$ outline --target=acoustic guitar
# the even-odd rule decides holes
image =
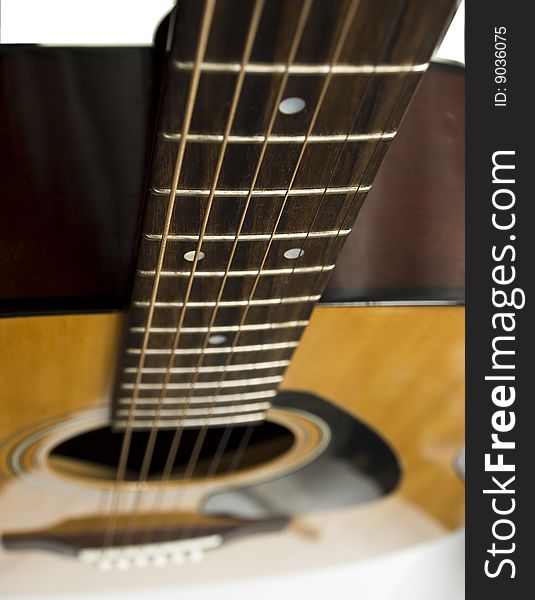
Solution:
[[[182,0],[157,31],[154,50],[5,48],[1,57],[6,219],[2,228],[1,260],[6,283],[0,300],[4,316],[0,321],[0,587],[8,595],[138,587],[154,581],[180,584],[286,574],[366,559],[436,538],[462,524],[464,490],[455,462],[463,442],[463,356],[462,253],[460,114],[462,75],[452,66],[427,66],[456,6],[454,1],[395,0]],[[399,136],[398,127],[424,73],[425,77]]]

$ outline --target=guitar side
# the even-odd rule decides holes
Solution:
[[[199,568],[158,570],[158,581],[179,582],[217,581],[239,577],[238,565],[250,561],[249,573],[282,573],[369,558],[431,539],[460,526],[463,517],[464,489],[453,464],[463,442],[463,367],[464,309],[460,307],[318,307],[283,382],[282,388],[310,392],[357,416],[381,435],[396,453],[402,470],[401,482],[391,494],[368,503],[298,516],[287,530],[267,535],[261,534],[230,543],[209,554]],[[65,416],[105,406],[109,398],[115,355],[123,317],[119,314],[90,314],[4,319],[0,322],[0,358],[6,375],[1,383],[1,439],[5,440],[40,421],[65,422]],[[44,528],[67,518],[98,511],[99,503],[93,486],[81,484],[77,495],[35,487],[22,472],[19,477],[4,479],[0,493],[2,529]],[[69,560],[69,575],[62,584],[66,591],[78,590],[82,585],[122,586],[150,582],[150,571],[109,574],[94,584],[94,567],[44,551],[2,552],[3,582],[6,590],[36,592],[31,580],[20,590],[21,572],[31,566],[36,572],[59,573]],[[34,459],[34,467],[62,481],[43,460]],[[0,454],[5,472],[6,452]],[[277,479],[276,470],[268,476]]]

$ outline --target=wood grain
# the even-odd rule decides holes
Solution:
[[[314,392],[352,412],[377,430],[393,446],[405,471],[398,496],[452,529],[463,521],[464,488],[452,465],[464,441],[464,311],[463,307],[349,308],[317,307],[283,384],[284,388]],[[0,438],[4,439],[15,431],[36,421],[109,402],[110,381],[122,316],[118,314],[97,314],[80,316],[60,316],[0,319],[0,361],[3,366],[0,384]]]
[[[387,148],[421,76],[421,64],[427,62],[454,3],[444,0],[432,10],[419,0],[401,3],[381,2],[317,1],[307,16],[302,40],[297,34],[303,3],[267,1],[248,65],[261,57],[269,72],[258,75],[243,74],[244,89],[235,87],[243,80],[236,72],[213,73],[208,67],[191,64],[203,13],[197,3],[183,2],[176,16],[153,153],[147,206],[143,220],[133,295],[134,301],[146,302],[155,294],[158,302],[213,301],[222,293],[227,300],[273,299],[296,295],[317,296],[326,288],[327,276],[321,269],[333,267],[344,240],[309,238],[272,244],[271,240],[242,242],[234,256],[234,242],[213,246],[196,239],[206,222],[208,232],[241,235],[240,215],[252,208],[238,199],[251,190],[283,190],[282,195],[269,195],[254,205],[254,221],[261,234],[330,231],[351,228]],[[139,331],[139,309],[129,320],[114,398],[114,409],[157,381],[123,375],[125,367],[133,369],[131,355],[137,348],[139,370],[145,366],[145,349],[167,353],[163,367],[178,367],[182,357],[175,358],[176,350],[199,350],[209,345],[210,331],[191,334],[176,332],[189,308],[179,309],[178,322],[165,310],[167,332],[153,332],[153,313],[160,309],[147,308],[145,328]],[[218,2],[202,61],[216,61],[224,66],[241,60],[254,2]],[[276,309],[266,309],[258,321],[251,321],[247,304],[231,325],[238,328],[236,334],[225,335],[225,346],[234,347],[296,343],[304,327],[264,328],[249,334],[247,326],[285,322]],[[300,63],[319,66],[392,65],[417,66],[415,72],[333,74],[324,71],[310,76],[269,73],[280,56],[281,47],[288,47],[282,63],[291,66]],[[294,200],[286,201],[290,190],[351,188],[332,203],[331,193],[320,194],[319,202],[308,202],[308,193],[298,198],[301,226],[292,221],[288,208],[295,213]],[[228,127],[231,134],[264,136],[265,141],[223,142],[175,138],[179,135],[202,134],[221,135]],[[281,132],[285,135],[311,135],[341,134],[342,140],[298,143],[270,143],[268,135]],[[305,109],[291,116],[278,110],[279,99],[295,95],[304,99]],[[149,396],[163,400],[168,396],[169,375],[165,370],[160,375],[161,387]],[[236,385],[240,392],[275,390],[274,383]],[[355,132],[359,134],[389,134],[383,138],[346,142],[344,135]],[[177,234],[177,229],[193,238],[191,244],[167,241],[167,234]],[[192,382],[193,395],[206,395],[196,390],[197,374],[178,377],[176,385]],[[195,326],[209,328],[219,308],[196,315],[207,320]],[[299,322],[307,321],[313,303],[305,302],[300,305]],[[259,348],[249,362],[273,360],[271,354]],[[237,89],[240,93],[236,116],[231,120],[229,109]],[[293,261],[285,257],[286,249],[298,248],[304,255]],[[194,267],[186,257],[197,249],[204,253]],[[195,98],[191,123],[185,119],[193,90]],[[216,373],[211,376],[219,396],[219,381],[228,379]],[[211,189],[236,192],[230,197],[207,192]],[[191,87],[197,67],[200,71],[200,87]],[[299,44],[295,60],[290,50],[294,38]],[[187,408],[189,394],[177,398]],[[307,268],[320,269],[319,273],[298,273]],[[165,237],[165,248],[151,236]],[[204,366],[204,351],[198,358],[197,366]],[[157,419],[156,426],[165,426],[165,419]],[[276,272],[268,274],[259,272],[271,268]],[[174,196],[178,184],[179,200]],[[166,225],[172,216],[171,229]]]
[[[324,295],[325,301],[341,301],[401,299],[464,300],[464,73],[458,66],[435,64],[425,75],[382,164],[353,229],[340,254]]]
[[[105,403],[109,397],[117,353],[118,336],[122,317],[118,315],[70,315],[61,316],[0,319],[0,425],[1,439],[17,429],[36,421],[92,405]]]
[[[354,308],[317,308],[283,382],[283,388],[310,390],[346,408],[380,432],[394,447],[401,461],[404,477],[399,493],[411,503],[421,507],[452,527],[458,526],[462,521],[464,506],[464,488],[460,478],[454,470],[454,462],[464,443],[464,309],[460,307]]]

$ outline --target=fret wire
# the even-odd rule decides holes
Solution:
[[[209,193],[207,206],[202,220],[199,239],[196,244],[193,263],[177,325],[177,332],[174,338],[167,366],[168,370],[173,366],[175,351],[179,343],[180,331],[183,325],[194,280],[194,275],[200,255],[204,235],[205,235],[212,206],[214,200],[226,150],[228,137],[230,135],[245,77],[245,66],[249,61],[264,5],[264,0],[256,0],[248,30],[240,65],[240,69],[235,87],[232,101],[230,107],[222,145],[220,149]],[[184,426],[192,421],[186,417],[186,411],[190,401],[188,396],[186,408],[180,418],[176,423],[176,427],[162,474],[161,481],[165,481],[169,479],[181,439]],[[166,395],[170,376],[169,370],[165,374],[165,382],[159,397],[158,408],[158,425],[159,423],[159,414]],[[191,477],[188,471],[193,459],[196,461],[196,450],[198,443],[198,438],[184,473],[184,480],[188,481]],[[256,419],[249,414],[244,422],[251,422]],[[229,422],[240,422],[239,417],[235,415]],[[170,233],[167,229],[162,235],[166,236]],[[265,413],[260,413],[260,419],[264,418]],[[176,187],[171,192],[176,196]]]
[[[377,150],[377,145],[368,160],[368,161],[361,179],[365,179],[373,161],[372,160]],[[325,196],[324,194],[312,220],[310,227],[312,229],[325,200]],[[356,195],[355,194],[348,205],[344,218],[341,222],[343,226],[349,214]],[[341,151],[337,158],[335,166],[331,173],[327,186],[329,184],[341,158]],[[359,110],[358,108],[354,115],[352,124],[349,129],[350,130],[356,127]],[[374,65],[372,73],[380,74],[384,71],[381,65]],[[328,239],[327,244],[333,247],[339,236]],[[384,125],[385,129],[391,129],[394,125],[389,118],[388,122]],[[363,98],[367,97],[370,92],[370,84],[369,81],[365,88],[366,92]],[[417,71],[426,72],[429,63],[421,65],[423,69],[417,69]],[[360,109],[364,104],[364,99],[362,99],[359,105]],[[340,228],[339,233],[345,230]],[[392,108],[390,114],[391,116],[394,108]],[[400,13],[398,11],[398,18]],[[297,262],[300,261],[298,257]]]
[[[181,173],[187,137],[196,99],[201,72],[201,67],[206,49],[215,7],[215,0],[206,0],[203,12],[195,55],[195,60],[188,92],[183,124],[183,139],[179,142],[171,187],[169,193],[169,202],[167,210],[162,242],[160,244],[156,274],[153,284],[146,327],[151,327],[153,312],[152,304],[156,301],[159,284],[159,273],[163,265],[167,240],[165,238],[169,234],[176,196],[176,191]],[[118,484],[125,478],[132,437],[133,414],[129,414],[122,442],[113,491],[110,512],[111,517],[107,523],[104,539],[103,548],[110,547],[114,537],[119,506],[119,496],[116,489]],[[145,459],[155,436],[153,429],[148,440],[139,480],[146,479],[150,465]],[[144,365],[144,352],[148,346],[149,338],[148,331],[144,336],[138,365],[141,369]],[[130,411],[136,407],[137,387],[133,393],[130,407]],[[136,377],[136,384],[140,384],[141,372]],[[146,471],[145,478],[142,474]]]
[[[258,306],[282,304],[305,303],[314,302],[320,299],[322,295],[318,294],[317,295],[277,298],[245,300],[230,300],[218,302],[220,307],[236,307],[249,305],[254,306]],[[190,308],[197,308],[214,307],[217,303],[214,301],[199,302],[191,301],[186,304]],[[154,305],[155,308],[179,308],[183,306],[183,302],[178,301],[176,302],[156,302]],[[137,307],[144,308],[149,306],[149,301],[133,301],[133,305]]]
[[[298,346],[298,342],[280,342],[240,346],[235,346],[236,351],[241,352],[246,352],[263,351],[279,349],[294,348]],[[207,347],[205,348],[175,348],[173,353],[174,355],[185,354],[218,354],[230,352],[230,347]],[[171,354],[171,349],[161,348],[162,349],[152,348],[145,349],[145,354],[162,355],[166,355]],[[138,348],[127,348],[126,351],[129,354],[139,354],[141,350]]]
[[[222,415],[220,414],[231,415],[237,413],[253,412],[264,411],[270,408],[271,404],[270,402],[265,402],[261,403],[254,403],[212,407],[213,414]],[[163,417],[177,417],[181,416],[182,411],[179,409],[162,409],[159,414]],[[208,415],[208,408],[190,408],[187,415],[198,416]],[[135,414],[141,416],[150,416],[150,412],[154,409],[143,407],[137,407],[135,410]],[[124,416],[127,411],[122,409],[117,412],[119,417]]]
[[[281,219],[307,145],[308,138],[312,133],[331,78],[330,72],[325,77],[320,94],[303,142],[300,151],[294,170],[284,193],[283,201],[260,266],[254,275],[255,279],[248,299],[252,299],[258,286],[260,279],[264,272],[264,267],[276,232]],[[352,21],[359,4],[358,0],[352,2],[347,11],[346,19],[341,28],[342,34],[337,40],[330,65],[337,62],[349,30],[349,25]],[[232,343],[230,352],[225,365],[231,364],[229,358],[233,353],[240,335],[242,328],[246,321],[250,306],[248,304],[244,310],[237,330]],[[275,112],[271,116],[270,126],[266,133],[262,148],[261,159],[262,161],[275,119]],[[283,82],[279,91],[279,95],[274,106],[278,106],[290,72],[286,70],[283,77]],[[251,193],[248,197],[250,200],[256,181],[260,164],[257,164],[251,187]],[[290,275],[296,272],[303,272],[303,266],[300,271],[295,267],[288,270]],[[285,67],[289,67],[293,61],[287,61]],[[222,378],[227,372],[223,372],[220,381],[222,385]],[[230,265],[226,272],[230,275]]]
[[[307,232],[289,233],[281,233],[273,235],[273,239],[281,240],[305,239],[308,237],[316,238],[337,237],[338,235],[345,236],[349,235],[351,229],[333,230],[312,232],[307,236]],[[204,235],[204,242],[224,242],[237,240],[246,242],[253,241],[265,241],[271,238],[271,234],[243,234],[238,236],[229,234],[230,235]],[[199,239],[199,235],[187,235],[169,234],[167,237],[168,241],[195,241]],[[162,234],[151,234],[145,233],[144,236],[147,240],[154,241],[162,240]]]
[[[185,291],[183,307],[180,312],[173,344],[174,350],[178,345],[190,295],[194,281],[194,276],[200,256],[203,239],[205,233],[222,167],[227,145],[227,140],[233,124],[245,76],[245,66],[249,61],[264,5],[264,0],[256,0],[249,25],[240,65],[241,69],[238,75],[231,104],[229,110],[224,138],[220,149],[215,168],[207,204],[200,228],[200,236],[196,244],[193,262]],[[146,466],[145,480],[146,480],[152,459],[159,425],[163,400],[167,393],[166,387],[169,382],[170,374],[167,370],[160,395],[155,419],[152,423],[149,439],[144,454],[142,470]],[[175,424],[175,430],[164,466],[161,481],[168,481],[182,437],[183,428],[192,422],[187,418],[185,410]],[[138,493],[134,502],[136,509],[140,509],[140,496]],[[171,194],[175,200],[178,180],[171,190]],[[173,367],[174,355],[171,353],[167,367]],[[186,143],[187,129],[179,143]],[[240,422],[239,416],[235,416],[230,419],[231,422]],[[149,335],[151,322],[148,322],[145,337]],[[190,480],[187,467],[183,478]],[[169,227],[163,233],[163,238],[169,234]],[[230,422],[226,417],[221,423]],[[247,421],[255,420],[252,415]],[[192,456],[196,455],[194,448]],[[192,460],[190,456],[188,467]],[[260,413],[261,417],[266,413]]]
[[[319,205],[316,210],[307,235],[307,239],[313,236],[313,227],[319,212],[323,206],[325,199],[325,194],[323,194]],[[340,227],[336,235],[328,239],[326,243],[332,247],[334,246],[335,242],[345,230]],[[336,160],[335,165],[331,172],[326,188],[327,189],[337,168],[342,155],[342,151],[340,151]],[[370,74],[380,74],[385,72],[383,65],[373,65],[370,70]],[[349,126],[349,131],[355,128],[359,112],[358,108],[354,114],[353,123]],[[348,214],[355,198],[356,193],[351,200],[346,211],[345,216],[341,223],[345,223]],[[370,156],[363,175],[361,176],[361,180],[365,179],[372,160]],[[384,126],[384,129],[390,129],[395,134],[391,137],[395,137],[397,130],[391,129],[392,125],[389,123]],[[369,94],[370,88],[369,81],[365,88],[366,92],[365,97]],[[420,71],[424,71],[428,68],[426,63]],[[361,99],[359,109],[365,103]],[[376,153],[377,146],[375,146],[372,156]],[[300,257],[297,258],[296,265],[298,264]],[[345,141],[342,147],[346,147]],[[348,136],[348,142],[350,136]]]
[[[194,253],[194,258],[191,270],[188,275],[184,304],[180,313],[173,342],[173,349],[178,346],[182,328],[185,317],[186,309],[195,278],[197,266],[200,259],[200,251],[207,226],[225,155],[228,140],[234,120],[245,77],[244,67],[249,60],[265,0],[257,0],[251,18],[240,64],[240,71],[235,86],[226,124],[224,136],[219,152],[208,196],[208,204],[200,228],[200,233]],[[173,439],[167,460],[164,469],[164,479],[171,469],[180,439],[181,434],[178,430]],[[165,397],[170,375],[167,371],[162,388],[161,397]],[[152,455],[155,439],[151,431],[151,440],[152,444],[145,454],[144,463],[148,454]],[[184,131],[179,143],[186,143],[188,131]],[[147,323],[145,337],[150,334],[151,323]],[[173,355],[171,352],[169,360],[168,369],[173,365]],[[177,185],[169,192],[176,197]],[[164,238],[170,233],[168,227],[163,234]]]
[[[319,207],[317,208],[310,226],[310,229],[312,229],[315,221],[320,210],[323,205],[325,198],[325,194],[323,194]],[[372,157],[375,155],[377,146],[369,159],[363,175],[360,179],[365,179],[369,168],[372,163]],[[341,227],[338,232],[338,235],[328,239],[326,244],[330,243],[331,247],[335,244],[335,240],[340,237],[340,233],[344,231]],[[341,223],[344,224],[349,213],[352,204],[357,193],[356,192],[348,207],[345,216]],[[335,166],[332,170],[331,175],[329,181],[327,184],[327,187],[338,165],[338,163],[341,157],[342,153],[340,152],[337,158]],[[375,73],[381,73],[381,66],[374,66],[372,72]],[[242,455],[236,459],[238,464],[241,459]],[[252,427],[248,427],[248,432],[252,431]],[[366,86],[367,94],[369,90],[369,86]],[[423,71],[428,67],[425,64],[425,68],[421,70]],[[313,232],[309,231],[310,237]],[[307,239],[309,237],[307,234]],[[299,261],[299,256],[297,260]],[[355,119],[356,121],[356,114]]]
[[[287,195],[292,196],[306,196],[311,195],[326,194],[330,195],[334,194],[367,193],[371,188],[371,184],[369,185],[359,185],[323,188],[292,188]],[[288,190],[284,189],[253,189],[252,191],[245,189],[232,190],[224,189],[219,189],[214,192],[214,196],[223,196],[238,197],[251,195],[255,197],[258,196],[286,196]],[[176,195],[183,196],[210,196],[210,189],[176,189]],[[170,188],[165,188],[153,187],[152,192],[158,196],[168,196],[171,192]]]
[[[309,320],[299,320],[297,321],[291,321],[275,323],[250,324],[244,325],[242,329],[246,331],[252,331],[273,330],[287,328],[298,328],[308,326]],[[182,333],[208,333],[231,332],[238,330],[238,326],[213,326],[211,327],[182,327]],[[177,329],[174,327],[151,327],[150,333],[174,333]],[[147,329],[144,327],[130,327],[129,330],[134,333],[143,333]]]
[[[185,309],[190,307],[190,303],[186,300],[185,302],[181,303],[181,306]],[[156,235],[160,235],[160,239],[163,239],[165,236],[167,241],[171,241],[171,237],[167,236],[167,237],[163,234],[158,234]],[[376,66],[374,66],[372,70],[376,73],[378,70]],[[187,136],[187,141],[196,141],[194,140]],[[336,65],[335,65],[328,71],[333,71],[336,67]],[[252,302],[248,302],[247,301],[246,306],[250,306]],[[197,241],[201,239],[197,235],[197,239],[192,241]],[[201,70],[204,66],[204,63],[202,64],[201,65]],[[154,331],[149,328],[146,328],[150,330],[148,331]],[[179,424],[182,424],[182,421],[179,421]],[[179,135],[176,139],[180,139]],[[308,238],[308,234],[306,237]],[[185,241],[189,241],[191,240],[187,240]],[[203,140],[198,140],[201,141]],[[260,270],[259,273],[260,275]],[[198,252],[198,248],[197,251]]]
[[[313,273],[329,271],[335,268],[335,264],[330,265],[320,265],[307,267],[270,269],[256,270],[244,270],[228,271],[228,277],[270,276],[274,276],[297,273]],[[160,277],[190,277],[193,272],[193,277],[206,278],[217,278],[225,276],[225,271],[160,271]],[[142,277],[151,277],[155,275],[155,271],[151,270],[138,270],[138,275]]]
[[[313,135],[309,137],[308,142],[316,144],[320,143],[345,142],[379,141],[393,139],[396,134],[395,130],[386,132],[377,132],[369,133]],[[303,143],[305,139],[305,135],[272,135],[267,138],[267,142],[271,144],[298,144]],[[266,136],[260,135],[235,135],[229,136],[228,142],[239,144],[249,143],[258,144],[266,141]],[[223,135],[219,134],[188,134],[187,141],[200,143],[209,142],[218,143],[223,141]],[[161,136],[166,140],[171,141],[177,141],[181,139],[181,133],[161,132]]]
[[[218,403],[233,402],[244,402],[261,398],[270,398],[276,395],[276,390],[263,390],[265,391],[246,392],[240,393],[222,394],[206,396],[191,396],[191,404],[197,404],[215,401]],[[186,402],[187,397],[176,397],[166,396],[164,399],[164,404],[178,404]],[[158,404],[158,398],[148,398],[139,396],[139,404]],[[125,404],[130,402],[130,398],[123,397],[118,400],[119,404]]]
[[[358,68],[365,69],[368,67],[370,69],[369,73],[375,73],[380,72],[381,67],[378,68],[376,65],[371,66],[363,65],[357,65]],[[192,304],[188,301],[181,303],[175,303],[175,307],[180,304],[180,307],[184,307],[184,309],[192,307]],[[335,65],[331,66],[327,65],[327,70],[324,72],[337,72],[335,71],[340,65]],[[413,70],[419,66],[415,65],[401,65],[404,69],[408,69]],[[193,136],[187,136],[187,141],[207,141],[205,140],[197,139],[193,139],[192,140]],[[201,69],[208,68],[209,71],[209,63],[201,63]],[[191,238],[194,236],[183,241],[199,241],[199,235],[194,239]],[[172,303],[163,303],[159,308],[169,307]],[[386,65],[388,71],[392,71],[395,66],[390,65]],[[239,140],[231,140],[229,137],[229,143],[239,143]],[[282,66],[284,71],[289,71],[286,65],[279,65]],[[252,301],[248,300],[245,305],[248,306],[252,305]],[[172,241],[172,235],[166,237],[167,241]],[[309,70],[311,65],[304,65],[305,70]],[[250,69],[254,69],[255,65],[249,65],[248,68]],[[237,64],[233,64],[233,70],[235,70],[234,67],[241,67]],[[165,236],[161,234],[156,234],[162,239]],[[312,68],[319,67],[323,67],[320,65],[313,66],[312,64]],[[192,68],[192,63],[189,64],[188,70]],[[176,141],[180,138],[180,134],[178,134],[178,137],[175,137]],[[209,241],[206,237],[204,241]],[[213,306],[214,304],[209,303],[210,306]],[[183,424],[180,420],[178,424]],[[295,67],[299,67],[299,65],[295,65]],[[353,67],[353,65],[349,65],[349,67]],[[169,134],[172,136],[177,134]],[[308,235],[304,238],[307,239]],[[344,64],[342,67],[346,67]],[[427,65],[423,65],[424,68]],[[208,140],[211,141],[216,141],[214,140]]]
[[[343,152],[340,150],[334,167],[332,170],[324,192],[322,196],[320,204],[316,210],[307,233],[306,234],[306,242],[308,238],[314,236],[313,227],[318,214],[324,203],[326,194],[334,174],[337,168]],[[340,234],[345,235],[345,230],[340,227],[336,232],[334,236],[327,238],[327,244],[331,243],[331,248],[334,244],[334,240],[339,238]],[[378,74],[386,72],[381,65],[373,65],[370,69],[370,74]],[[391,139],[394,138],[397,132],[396,130],[392,130],[384,133]],[[350,126],[349,131],[355,128],[355,122],[359,112],[357,108],[352,126]],[[347,142],[351,141],[351,136],[350,133],[342,144],[345,149]],[[359,193],[356,191],[346,211],[346,216],[350,209],[350,207],[354,200],[354,197]],[[365,88],[367,94],[369,91],[369,82]],[[426,63],[421,70],[425,71],[428,65]],[[366,169],[364,176],[360,179],[363,180],[368,169]],[[296,268],[300,258],[299,256],[296,262]],[[330,73],[334,71],[334,69],[329,69]],[[387,125],[384,129],[390,129]],[[368,162],[368,166],[371,162],[371,158]],[[341,222],[344,223],[345,219]]]
[[[307,140],[313,130],[328,87],[332,76],[330,71],[325,77],[308,129],[287,188],[277,219],[273,228],[272,235],[275,234],[283,215],[284,209],[301,163],[307,144]],[[336,42],[330,64],[332,68],[337,63],[347,36],[349,31],[349,26],[355,17],[360,0],[353,0],[348,8],[341,26],[340,32],[337,31],[338,37],[334,37]],[[261,264],[249,295],[249,301],[253,298],[260,280],[260,274],[264,268],[274,238],[271,238],[268,243]],[[237,343],[241,332],[238,330],[233,339],[232,344],[232,349],[226,360],[226,365],[230,364],[231,358],[237,348]],[[246,320],[250,306],[246,306],[240,321],[240,327],[244,324]],[[241,455],[234,457],[233,461],[241,461]],[[240,446],[241,452],[245,452],[245,448]],[[268,131],[266,138],[269,138],[270,131]],[[287,78],[288,71],[284,74]],[[216,457],[212,461],[220,459]],[[289,62],[286,66],[290,66]],[[324,194],[327,190],[326,186]]]
[[[281,63],[249,63],[246,68],[246,73],[263,74],[277,74],[286,73],[298,75],[311,75],[316,74],[320,75],[333,74],[347,75],[360,74],[366,75],[423,72],[427,70],[429,63],[406,65],[383,64],[379,65],[357,65],[343,64],[329,65],[295,64],[288,66]],[[240,67],[239,63],[227,62],[202,62],[201,69],[205,72],[238,72]],[[192,69],[193,63],[189,61],[174,61],[173,65],[178,70],[188,71]]]
[[[265,420],[266,412],[254,413],[223,418],[211,418],[207,417],[203,419],[196,419],[182,418],[170,420],[157,420],[157,418],[147,420],[135,419],[132,420],[132,425],[138,428],[144,428],[153,429],[156,425],[156,421],[158,429],[169,428],[174,429],[186,427],[202,427],[208,425],[217,426],[241,424],[241,423],[250,424],[257,422],[261,422]],[[119,427],[127,426],[128,420],[117,420],[115,424]]]
[[[229,365],[228,370],[233,371],[258,370],[267,369],[278,369],[286,367],[290,364],[290,360],[281,360],[279,361],[269,361],[254,363],[245,363]],[[211,373],[223,371],[224,365],[218,366],[209,366],[199,367],[199,373]],[[174,367],[169,370],[171,374],[179,374],[195,372],[195,367]],[[142,373],[147,374],[154,374],[165,373],[167,369],[160,367],[146,367],[142,369]],[[137,368],[123,368],[123,372],[128,373],[137,373]]]
[[[237,380],[224,380],[222,387],[242,387],[262,385],[273,383],[280,383],[282,380],[282,376],[270,376],[265,377]],[[193,386],[188,382],[168,383],[166,388],[171,390],[176,389],[190,389],[193,391],[196,389],[207,389],[217,387],[218,381],[211,382],[196,382]],[[148,390],[156,390],[161,389],[161,384],[157,383],[139,383],[139,389]],[[120,388],[127,390],[133,389],[134,383],[123,383]]]

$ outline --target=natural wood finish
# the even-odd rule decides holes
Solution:
[[[108,401],[117,354],[118,338],[122,316],[116,315],[78,315],[0,319],[0,439],[22,427],[45,418]]]
[[[312,320],[284,381],[284,387],[314,392],[351,411],[378,430],[391,443],[405,468],[403,482],[397,493],[408,502],[452,529],[462,522],[464,498],[463,486],[453,467],[453,461],[463,442],[464,311],[462,307],[392,308],[324,308],[315,308]],[[118,314],[38,317],[0,320],[0,362],[3,366],[0,384],[0,439],[36,421],[109,401],[109,382],[122,316]]]
[[[464,489],[458,474],[454,472],[454,462],[464,443],[464,309],[460,307],[416,307],[398,308],[375,307],[371,308],[320,308],[315,310],[312,320],[286,374],[283,387],[291,389],[305,388],[351,411],[380,432],[395,447],[405,473],[398,493],[451,527],[459,526],[463,519]]]

